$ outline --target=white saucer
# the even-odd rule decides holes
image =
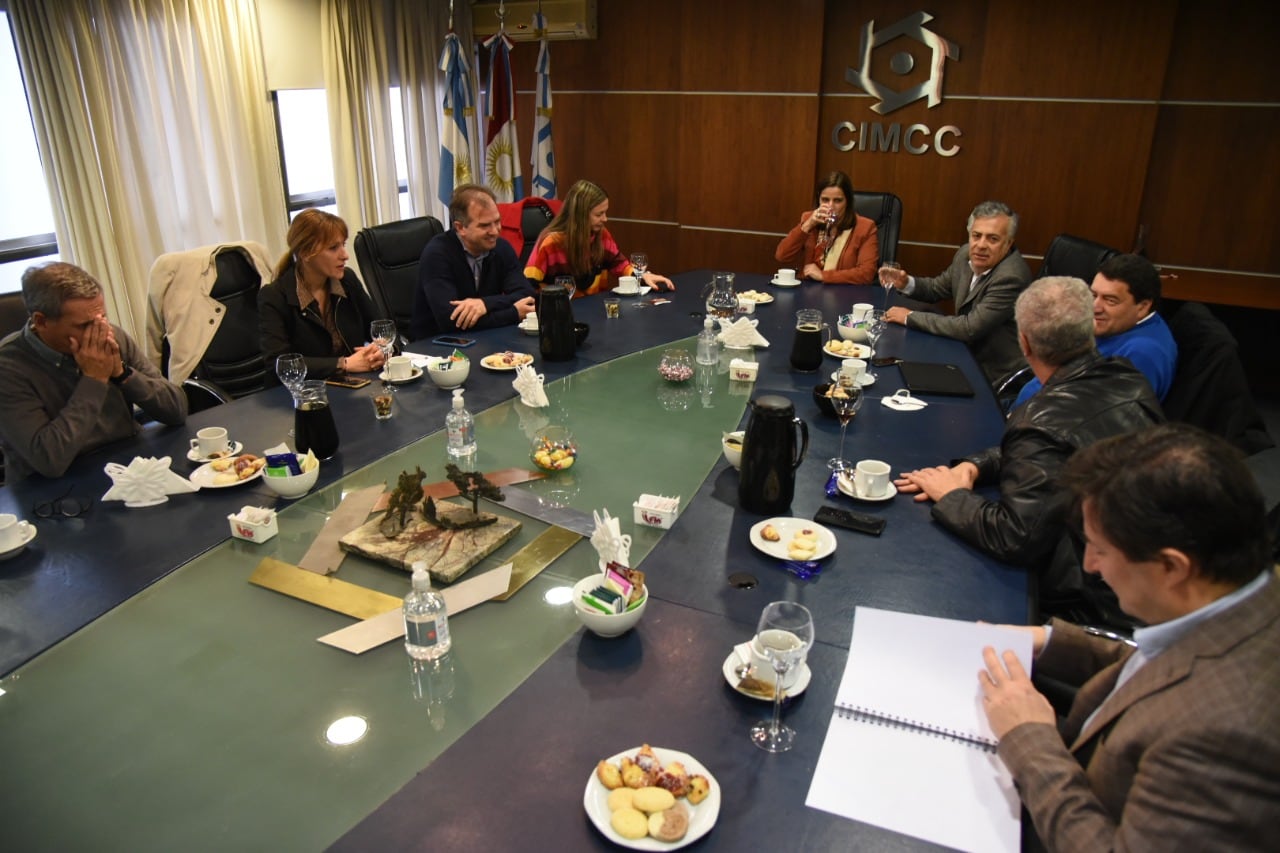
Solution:
[[[7,560],[16,556],[22,552],[30,542],[36,538],[37,532],[34,524],[29,524],[27,528],[28,533],[18,545],[6,551],[0,552],[0,560]]]
[[[539,335],[540,329],[536,326],[530,326],[522,322],[522,323],[517,324],[519,329],[526,335],[535,336]]]
[[[638,296],[642,294],[642,289],[638,288],[633,291],[624,291],[616,288],[612,290],[612,295],[625,296]],[[644,288],[643,291],[647,293],[647,288]]]
[[[420,378],[423,374],[423,370],[414,366],[409,377],[398,379],[389,378],[385,370],[380,372],[378,376],[380,380],[394,385],[410,383]]]
[[[899,493],[893,481],[888,482],[886,492],[882,495],[874,497],[864,496],[858,493],[852,484],[852,477],[846,477],[842,475],[837,477],[837,488],[843,494],[856,500],[871,502],[881,502],[891,500]]]
[[[863,373],[859,378],[859,383],[861,387],[868,387],[874,384],[876,380],[876,377],[867,373]],[[831,381],[838,384],[839,380],[839,373],[838,369],[831,374]]]
[[[197,463],[204,463],[212,461],[217,458],[221,458],[239,455],[243,449],[243,444],[236,441],[229,442],[229,447],[227,452],[216,457],[210,456],[201,456],[197,448],[190,449],[187,455],[188,460]]]
[[[731,651],[722,667],[722,672],[728,684],[737,692],[744,696],[761,701],[773,702],[771,698],[766,698],[758,694],[752,693],[739,689],[735,670],[742,662],[735,651]],[[785,689],[784,699],[795,697],[803,693],[807,688],[811,680],[812,673],[806,662],[802,663],[795,683],[790,689]]]
[[[775,277],[769,281],[773,285],[786,288],[799,286],[804,281],[801,279],[795,279],[791,281],[782,281]]]

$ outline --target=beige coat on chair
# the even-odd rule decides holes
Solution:
[[[272,263],[264,246],[255,242],[217,244],[181,252],[167,253],[157,259],[150,272],[148,294],[147,353],[157,368],[161,367],[163,341],[167,338],[171,347],[167,375],[170,381],[180,384],[191,375],[208,347],[224,316],[224,307],[211,294],[217,274],[216,255],[226,249],[240,251],[260,274],[264,285],[272,280]]]

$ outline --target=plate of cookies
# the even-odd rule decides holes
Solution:
[[[266,463],[266,459],[250,454],[241,455],[214,460],[195,469],[189,477],[190,482],[202,489],[233,487],[260,478]]]
[[[820,560],[832,554],[836,548],[836,538],[830,530],[808,519],[789,517],[776,517],[754,524],[750,530],[750,544],[768,555],[783,560]]]
[[[683,752],[644,744],[600,761],[588,780],[584,796],[584,808],[597,829],[611,841],[632,849],[654,851],[679,849],[704,836],[716,823],[720,807],[720,788],[714,777],[700,762]]]

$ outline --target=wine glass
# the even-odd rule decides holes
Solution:
[[[869,358],[875,355],[878,341],[887,327],[883,310],[873,310],[866,319],[864,329],[867,339],[872,351],[868,357]],[[876,373],[868,371],[868,375],[873,379],[877,378]]]
[[[371,340],[377,344],[383,355],[384,364],[394,353],[397,332],[394,320],[382,319],[371,322]]]
[[[895,261],[885,261],[880,267],[878,271],[879,280],[881,284],[885,289],[885,294],[884,309],[888,308],[890,295],[895,288],[894,282],[898,271],[902,269],[901,265]]]
[[[774,753],[786,751],[792,747],[796,732],[780,722],[783,676],[792,669],[802,664],[814,638],[814,629],[811,613],[803,606],[789,601],[777,601],[767,605],[762,612],[752,644],[759,653],[771,662],[775,675],[773,715],[770,721],[759,721],[750,730],[751,739],[759,748]]]
[[[629,260],[634,268],[633,272],[636,277],[642,279],[647,274],[649,265],[649,259],[646,253],[642,252],[636,252],[629,255]]]
[[[295,396],[307,374],[307,367],[304,357],[298,353],[285,353],[277,357],[275,368],[277,375],[283,385]]]
[[[833,394],[830,399],[833,408],[841,425],[841,437],[838,455],[828,460],[828,468],[834,471],[841,471],[849,467],[843,456],[843,449],[848,426],[863,403],[863,391],[861,385],[846,386],[842,384],[833,390]]]
[[[570,299],[572,299],[576,291],[576,281],[573,276],[562,275],[555,277],[554,282],[557,285],[563,286],[566,290]]]

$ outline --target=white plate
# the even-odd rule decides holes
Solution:
[[[759,522],[751,527],[749,536],[751,544],[764,553],[778,559],[789,560],[788,548],[794,534],[803,529],[812,529],[817,535],[817,551],[809,560],[820,560],[832,554],[836,548],[836,538],[830,530],[812,520],[792,517],[776,517]],[[761,530],[771,523],[780,535],[780,540],[775,542],[766,540],[761,536]]]
[[[803,281],[802,279],[797,279],[787,282],[782,281],[775,277],[769,281],[775,286],[787,288],[799,286]]]
[[[480,359],[481,366],[489,370],[502,371],[515,371],[517,367],[532,363],[534,359],[532,355],[511,352],[511,354],[517,357],[517,363],[513,364],[505,364],[501,362],[501,357],[507,353],[498,353],[487,356]]]
[[[738,686],[738,679],[734,670],[742,663],[735,651],[731,651],[722,667],[722,672],[728,684],[737,692],[744,696],[761,701],[772,702],[772,698],[766,698],[758,694],[741,690]],[[784,688],[784,700],[802,694],[810,683],[812,674],[806,663],[802,663],[795,684],[789,689]]]
[[[652,751],[664,767],[674,761],[681,762],[690,776],[703,774],[710,782],[710,791],[707,797],[696,806],[686,802],[690,817],[687,834],[679,842],[665,842],[649,837],[634,840],[624,838],[614,831],[611,825],[611,814],[607,802],[610,791],[601,784],[593,766],[584,793],[584,809],[595,826],[605,837],[617,844],[631,849],[653,851],[675,850],[690,844],[707,834],[715,824],[719,813],[721,798],[719,783],[705,766],[685,753],[666,748],[652,747]],[[640,750],[638,746],[604,760],[616,765],[625,756],[633,757]]]
[[[837,486],[839,491],[847,496],[857,500],[871,502],[881,502],[890,500],[896,496],[898,491],[893,481],[888,481],[886,492],[882,495],[873,497],[860,495],[854,487],[853,478],[841,475],[837,479]]]
[[[383,381],[395,385],[410,383],[419,379],[423,374],[423,370],[414,366],[409,377],[398,379],[394,379],[390,378],[385,370],[379,373],[378,378]]]
[[[874,350],[867,345],[854,343],[854,354],[850,354],[834,351],[830,347],[830,342],[823,347],[825,353],[829,356],[840,359],[850,358],[869,359],[874,356]]]
[[[757,305],[762,305],[769,304],[775,301],[775,297],[770,294],[765,293],[761,293],[760,297],[752,299],[746,299],[747,302],[752,302]]]
[[[0,553],[0,560],[7,560],[16,556],[22,552],[30,542],[36,538],[37,532],[34,524],[28,524],[27,528],[27,533],[19,544],[8,550]]]
[[[868,373],[863,373],[859,378],[859,383],[861,387],[868,387],[874,384],[876,380],[876,377]],[[831,375],[831,382],[838,384],[840,371],[836,370]]]
[[[229,449],[227,453],[216,456],[201,456],[197,447],[190,449],[187,455],[188,460],[199,463],[210,462],[217,458],[222,458],[225,456],[235,456],[240,454],[243,449],[243,444],[239,442],[233,441],[229,443]]]
[[[221,473],[214,470],[211,463],[207,463],[194,470],[188,479],[200,489],[215,489],[235,487],[258,479],[262,476],[265,466],[259,469],[252,475],[246,478],[238,480],[233,483],[215,483],[214,479]]]
[[[539,335],[540,328],[535,326],[533,327],[529,326],[524,323],[517,324],[519,329],[526,335],[535,336]]]

